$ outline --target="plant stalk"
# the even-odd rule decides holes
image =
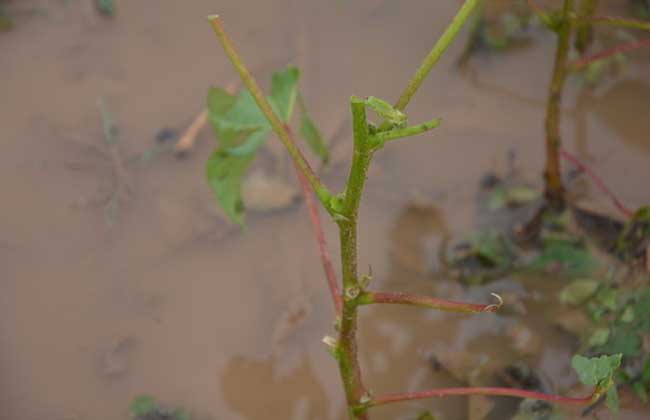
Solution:
[[[437,62],[452,42],[457,36],[462,27],[480,2],[480,0],[466,0],[451,22],[410,80],[395,105],[397,109],[403,111]]]
[[[232,41],[224,29],[219,15],[211,15],[208,18],[213,29],[222,46],[239,75],[242,81],[253,97],[256,103],[271,125],[273,130],[282,142],[298,168],[303,172],[319,200],[328,211],[331,212],[330,199],[331,201],[331,194],[327,188],[315,173],[298,147],[292,139],[285,125],[275,113],[250,72],[245,65],[234,46]]]
[[[560,126],[560,111],[562,94],[568,71],[567,63],[573,26],[571,18],[574,8],[574,0],[564,0],[561,18],[557,31],[558,36],[553,74],[549,89],[545,124],[546,134],[546,142],[545,197],[550,210],[559,212],[565,208],[565,192],[561,177],[559,150],[561,145]]]
[[[353,159],[342,204],[341,218],[337,221],[340,229],[340,236],[343,294],[343,308],[340,324],[337,357],[341,374],[343,380],[350,418],[363,420],[367,418],[366,410],[357,411],[353,408],[360,406],[362,399],[366,394],[366,390],[363,384],[358,358],[358,349],[356,337],[359,304],[357,298],[362,294],[358,279],[357,264],[357,236],[358,212],[360,201],[372,155],[369,140],[368,128],[364,101],[354,96],[351,100],[351,110],[353,117],[354,146]]]

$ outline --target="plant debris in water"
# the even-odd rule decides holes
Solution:
[[[141,395],[134,398],[130,405],[130,411],[133,420],[191,420],[191,415],[184,408],[168,409],[160,406],[153,396],[147,395]]]
[[[95,4],[99,13],[105,16],[111,17],[115,15],[115,7],[114,0],[95,0]]]

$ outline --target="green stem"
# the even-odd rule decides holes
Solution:
[[[559,150],[561,145],[560,126],[560,112],[562,93],[568,72],[567,62],[569,53],[571,36],[573,31],[573,23],[570,18],[574,8],[573,0],[564,0],[561,18],[557,30],[558,36],[553,74],[549,89],[545,126],[546,132],[546,142],[545,197],[550,209],[556,211],[561,211],[565,205],[564,188],[561,177]]]
[[[480,1],[481,0],[466,0],[450,24],[434,46],[409,82],[395,105],[398,110],[404,110],[415,93],[429,74],[431,70],[455,38]]]
[[[235,48],[230,38],[224,30],[221,20],[218,15],[211,15],[208,18],[215,33],[232,63],[239,74],[242,81],[253,97],[258,106],[265,116],[271,125],[274,131],[281,141],[294,161],[296,165],[305,175],[316,195],[327,210],[332,214],[331,201],[332,195],[315,173],[296,144],[293,141],[285,125],[275,113],[253,77],[243,62]]]
[[[402,129],[395,129],[387,131],[378,132],[369,138],[373,148],[380,148],[388,141],[395,140],[407,137],[418,135],[438,127],[441,122],[440,118],[422,123],[414,126],[410,126]]]
[[[358,358],[358,352],[356,336],[357,324],[358,298],[361,293],[361,289],[359,285],[357,267],[357,235],[358,211],[368,169],[372,156],[372,152],[369,142],[369,137],[365,106],[365,102],[357,97],[351,97],[351,111],[353,116],[354,152],[352,164],[342,205],[341,218],[337,221],[339,225],[341,250],[342,278],[344,300],[338,342],[339,348],[338,357],[339,367],[343,381],[351,419],[367,419],[366,410],[356,411],[352,408],[360,406],[366,390],[363,384]]]

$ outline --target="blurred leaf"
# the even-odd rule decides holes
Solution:
[[[615,417],[617,417],[619,413],[619,399],[617,390],[616,386],[610,386],[607,392],[606,399],[606,406],[611,410]]]
[[[301,117],[300,133],[313,153],[315,153],[325,164],[329,162],[329,151],[318,128],[309,115],[301,99],[300,103]]]
[[[488,201],[488,208],[491,210],[497,210],[504,207],[515,207],[524,205],[536,200],[541,197],[541,193],[535,189],[525,186],[515,186],[513,187],[497,187],[491,195]]]
[[[424,411],[426,412],[423,412],[417,416],[416,420],[435,420],[435,418],[433,414],[429,411]]]
[[[574,276],[588,276],[594,274],[600,267],[600,263],[590,252],[586,247],[569,240],[561,239],[546,240],[542,253],[526,267],[532,270],[547,271],[545,270],[560,271],[567,275]]]
[[[234,96],[219,88],[211,88],[208,93],[208,107],[209,115],[219,146],[207,163],[207,175],[208,181],[220,205],[231,220],[240,225],[244,224],[244,206],[241,189],[243,176],[249,168],[256,154],[267,139],[271,131],[271,126],[248,90],[243,88],[238,95]],[[285,121],[289,121],[296,101],[299,72],[297,68],[291,67],[283,71],[274,73],[272,77],[270,102],[276,113]]]
[[[490,267],[495,267],[504,268],[510,266],[514,258],[512,246],[505,237],[493,232],[486,232],[473,236],[470,241],[471,245],[471,253],[474,255],[486,265]]]
[[[135,397],[131,403],[129,408],[132,415],[135,418],[141,417],[158,410],[158,404],[152,396],[148,395],[140,395]]]
[[[245,207],[242,199],[241,186],[243,177],[253,160],[255,155],[243,156],[231,156],[226,149],[219,149],[213,153],[207,164],[207,179],[220,205],[226,214],[233,222],[243,226],[245,221],[244,211]]]
[[[597,347],[606,344],[609,339],[610,333],[609,328],[598,328],[593,332],[589,338],[588,343],[589,347]]]
[[[208,93],[208,97],[207,101],[208,109],[210,114],[216,116],[224,114],[230,109],[232,108],[236,100],[236,96],[230,94],[223,89],[218,87],[210,87]]]
[[[300,71],[294,67],[289,67],[284,71],[274,73],[272,77],[271,90],[271,96],[270,98],[276,107],[276,111],[281,119],[286,122],[290,121],[297,95],[297,85],[300,75]]]
[[[250,130],[266,129],[270,130],[270,126],[266,118],[257,105],[253,97],[247,89],[242,89],[235,99],[234,103],[224,112],[210,112],[211,121],[218,126],[220,130],[225,129],[245,131]],[[222,105],[225,107],[225,103]]]
[[[372,109],[381,117],[393,126],[399,128],[406,127],[407,121],[407,117],[404,113],[399,110],[395,108],[387,102],[381,99],[371,96],[366,100],[366,105]]]
[[[585,302],[595,293],[599,286],[599,282],[592,280],[577,280],[562,289],[559,296],[562,303],[572,305],[579,305]]]
[[[96,5],[99,12],[104,15],[109,16],[113,16],[115,13],[115,9],[114,0],[96,0]]]
[[[638,355],[641,348],[641,339],[636,333],[616,328],[611,332],[608,342],[604,345],[597,348],[597,352],[613,354],[619,353],[625,356],[633,356]]]
[[[626,306],[620,318],[621,322],[628,323],[632,322],[635,318],[635,314],[634,307],[630,306]]]
[[[615,372],[620,367],[622,355],[618,354],[614,355],[589,358],[579,355],[575,355],[572,360],[571,365],[577,373],[581,382],[586,385],[590,385],[600,387],[605,386],[609,386]]]

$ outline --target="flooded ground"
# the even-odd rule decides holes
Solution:
[[[244,232],[225,222],[204,179],[204,165],[213,144],[209,130],[203,131],[190,155],[180,161],[167,153],[148,160],[129,159],[151,149],[161,128],[183,130],[201,109],[208,85],[230,83],[235,77],[204,16],[218,11],[252,69],[263,79],[287,63],[298,63],[305,72],[301,84],[306,100],[333,146],[334,163],[323,175],[327,184],[340,189],[347,171],[350,143],[347,101],[351,94],[394,98],[451,17],[458,2],[330,1],[193,0],[121,1],[114,19],[100,18],[88,0],[12,1],[17,27],[0,35],[0,88],[2,221],[0,228],[0,419],[108,420],[127,418],[129,401],[145,392],[172,406],[186,406],[197,420],[238,419],[343,419],[342,394],[337,370],[320,339],[332,331],[333,312],[303,204],[279,212],[252,215]],[[409,113],[413,122],[441,116],[445,123],[431,134],[389,145],[376,157],[361,212],[360,267],[372,266],[377,288],[428,293],[483,301],[495,290],[520,296],[526,314],[518,320],[541,339],[530,351],[517,349],[508,333],[514,320],[506,315],[452,317],[410,308],[374,308],[363,311],[360,340],[366,382],[377,393],[459,384],[449,374],[432,369],[431,355],[457,351],[492,360],[494,368],[522,359],[539,370],[552,391],[565,392],[576,382],[568,367],[573,343],[552,326],[554,283],[509,277],[489,286],[464,291],[456,283],[434,276],[437,249],[445,235],[463,235],[477,225],[475,198],[478,182],[487,170],[505,170],[510,150],[528,181],[539,184],[543,160],[543,109],[553,50],[551,36],[540,36],[535,44],[511,54],[472,59],[475,76],[461,75],[453,64],[463,48],[463,39],[454,45],[415,98]],[[650,203],[649,127],[650,55],[637,53],[622,82],[602,87],[578,101],[576,82],[568,91],[563,128],[568,150],[577,150],[629,207]],[[373,419],[412,418],[420,409],[431,408],[445,419],[468,419],[466,399],[457,398],[376,409]],[[102,96],[119,131],[120,171],[105,141],[97,100]],[[626,410],[622,419],[646,419],[648,411]],[[325,224],[333,253],[336,249],[335,226]],[[503,403],[501,418],[512,409]],[[275,160],[273,149],[263,159]],[[288,169],[278,174],[293,179]],[[624,398],[624,408],[636,405]]]

